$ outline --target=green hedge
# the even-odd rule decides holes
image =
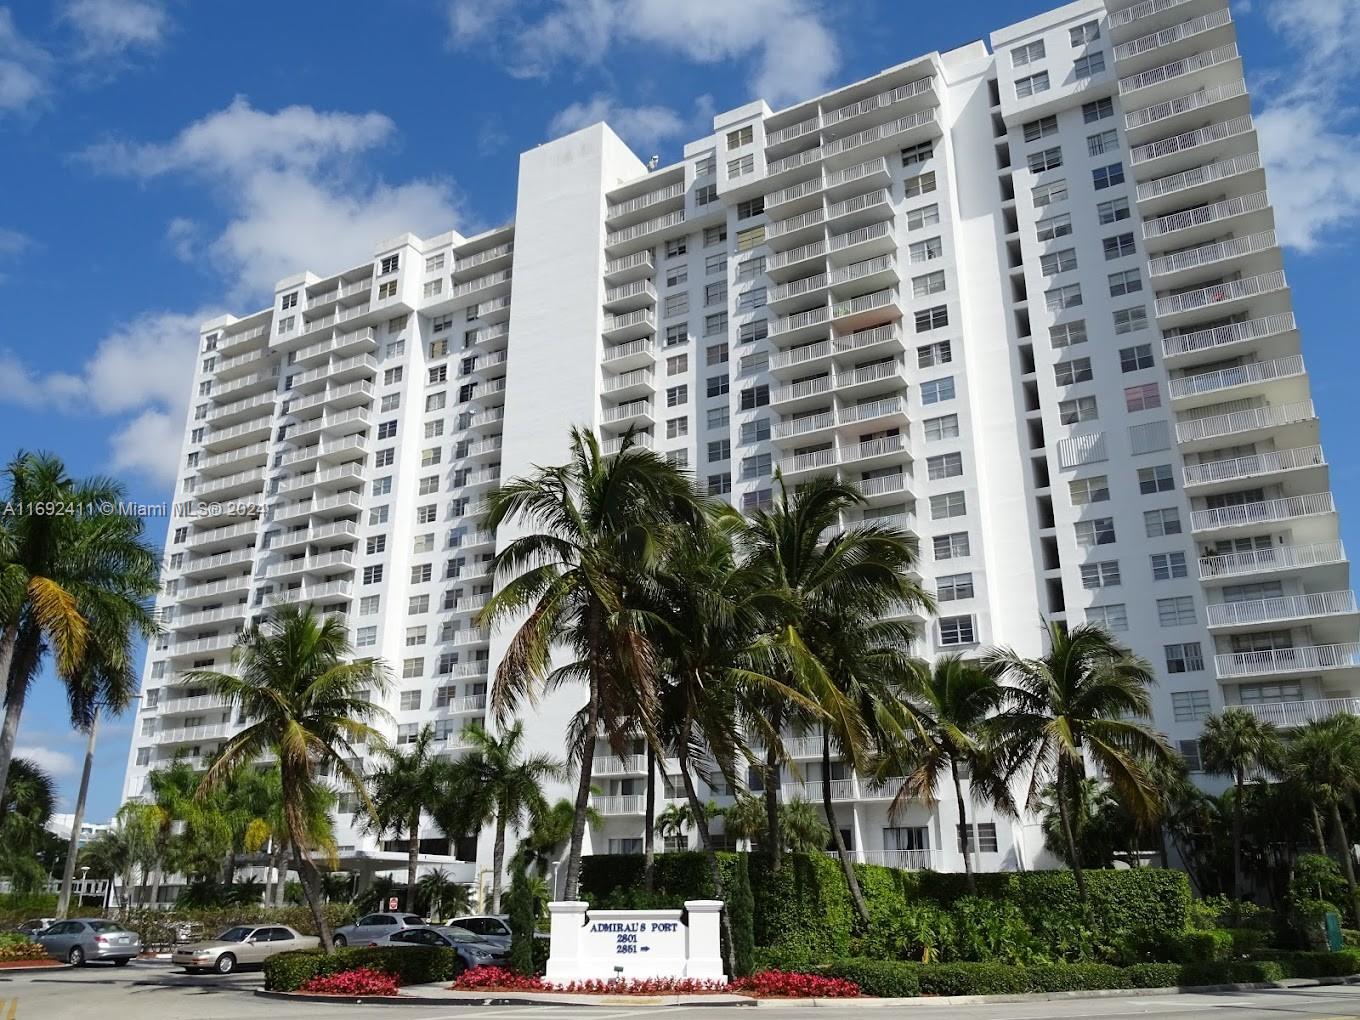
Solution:
[[[460,966],[457,954],[453,949],[430,947],[389,948],[385,947],[348,947],[339,949],[328,956],[318,950],[290,951],[270,957],[264,964],[265,989],[277,991],[295,991],[310,979],[365,966],[391,975],[402,985],[450,981]]]

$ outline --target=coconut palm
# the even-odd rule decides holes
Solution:
[[[128,801],[119,808],[114,817],[114,824],[126,842],[127,853],[123,861],[122,879],[125,905],[130,908],[135,905],[133,880],[134,870],[140,872],[143,906],[149,901],[149,879],[159,859],[158,841],[162,816],[156,806],[136,801]]]
[[[1002,760],[1013,770],[1023,766],[1031,770],[1026,806],[1036,809],[1046,786],[1053,783],[1065,842],[1082,905],[1089,908],[1073,809],[1090,759],[1135,819],[1155,819],[1160,805],[1146,763],[1168,760],[1172,754],[1164,739],[1141,720],[1150,720],[1149,686],[1155,681],[1147,663],[1119,645],[1105,629],[1085,623],[1070,630],[1058,622],[1047,623],[1048,652],[1031,660],[1007,648],[992,649],[983,660],[984,667],[1008,681],[1007,706],[996,724],[1005,744]]]
[[[332,951],[331,932],[323,911],[319,872],[312,858],[308,807],[314,802],[318,770],[327,766],[358,798],[369,812],[372,808],[362,775],[354,768],[356,742],[381,746],[384,738],[369,724],[388,715],[369,695],[385,693],[389,683],[386,669],[380,660],[368,658],[346,661],[350,654],[344,622],[336,616],[317,617],[309,606],[281,606],[243,634],[233,656],[238,675],[211,671],[192,671],[187,678],[229,699],[250,724],[229,739],[205,774],[199,790],[206,796],[227,779],[235,768],[271,753],[277,760],[281,779],[283,820],[305,897],[325,951]]]
[[[1010,786],[997,755],[990,720],[1005,704],[1005,692],[995,675],[959,655],[941,656],[933,665],[916,659],[911,665],[908,682],[902,689],[908,716],[913,722],[912,742],[888,742],[876,770],[881,779],[904,776],[890,805],[889,814],[896,814],[914,799],[933,805],[942,782],[948,782],[956,801],[967,881],[970,891],[976,890],[973,858],[978,844],[969,823],[968,800],[1014,817],[1017,813]],[[969,798],[965,798],[963,787],[964,775],[968,777]]]
[[[1338,851],[1356,915],[1360,919],[1360,897],[1351,842],[1344,821],[1343,808],[1354,804],[1360,792],[1360,718],[1346,714],[1339,714],[1306,725],[1295,734],[1289,744],[1288,774],[1308,793],[1310,800],[1329,815]]]
[[[738,792],[734,802],[721,810],[725,834],[733,839],[745,842],[748,848],[754,843],[767,840],[767,821],[762,800],[748,793]]]
[[[1248,776],[1275,771],[1281,764],[1282,748],[1274,726],[1261,720],[1244,708],[1227,708],[1222,712],[1207,719],[1200,737],[1201,764],[1208,773],[1232,778],[1234,791],[1232,837],[1233,873],[1233,897],[1238,900],[1244,892],[1243,831],[1244,793]]]
[[[472,722],[463,731],[464,742],[471,748],[455,766],[457,777],[453,785],[462,800],[462,808],[472,828],[479,829],[490,824],[494,829],[492,872],[492,913],[499,913],[505,861],[507,831],[519,832],[547,812],[548,807],[541,788],[546,781],[564,779],[566,771],[562,762],[545,753],[523,757],[524,738],[522,722],[512,723],[497,737],[478,722]]]
[[[126,834],[119,826],[115,825],[97,834],[79,850],[78,861],[82,867],[88,867],[94,877],[107,877],[113,886],[119,908],[128,906],[125,897],[131,887],[128,881],[120,887],[114,882],[115,878],[130,874],[131,849]]]
[[[782,831],[782,841],[788,852],[800,854],[818,854],[825,851],[831,837],[820,806],[808,801],[795,797],[779,805],[779,824]]]
[[[594,747],[601,726],[618,756],[637,729],[654,739],[657,710],[654,653],[630,594],[653,572],[663,549],[658,537],[675,521],[699,523],[702,513],[691,486],[675,468],[625,434],[618,453],[605,457],[595,434],[574,427],[570,436],[570,459],[565,465],[538,468],[531,476],[514,479],[489,495],[488,528],[513,520],[528,531],[498,551],[493,568],[503,583],[478,617],[485,626],[523,617],[497,670],[491,693],[491,707],[498,723],[504,724],[524,702],[571,683],[586,686],[583,726],[574,727],[568,757],[579,770],[564,894],[575,895],[589,803]],[[572,659],[555,667],[550,660],[554,648],[568,648]]]
[[[444,920],[443,907],[446,901],[451,901],[454,888],[458,885],[445,869],[435,869],[420,878],[415,887],[424,908],[423,915],[435,920]],[[414,911],[416,907],[412,904],[408,904],[408,908]]]
[[[527,872],[548,877],[554,864],[560,861],[564,848],[570,841],[575,814],[573,801],[561,797],[550,806],[544,814],[533,820],[527,833],[516,849],[513,866],[518,867],[522,865]],[[587,811],[587,824],[595,829],[603,825],[603,817],[593,806]]]
[[[12,761],[10,781],[0,804],[0,873],[9,877],[16,892],[39,888],[47,875],[37,858],[49,835],[46,826],[56,805],[56,788],[53,778],[30,759],[17,758]]]
[[[27,692],[38,675],[45,650],[53,650],[57,675],[64,681],[73,727],[88,729],[97,703],[117,713],[127,705],[136,687],[131,648],[134,636],[149,637],[157,631],[150,604],[158,588],[158,554],[145,542],[141,517],[103,510],[127,500],[122,486],[106,478],[72,481],[59,460],[47,454],[20,453],[6,469],[4,502],[17,506],[76,507],[79,513],[17,513],[0,515],[0,685],[4,692],[5,714],[0,731],[0,800],[4,792]]]
[[[367,776],[371,791],[371,801],[363,816],[363,826],[367,831],[407,833],[408,853],[405,910],[416,913],[417,877],[419,858],[419,839],[421,816],[434,809],[450,765],[439,755],[433,726],[427,723],[418,732],[413,741],[396,747],[380,746],[375,756],[379,764]]]

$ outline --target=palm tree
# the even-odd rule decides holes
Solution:
[[[103,477],[73,482],[58,459],[48,454],[21,453],[7,466],[5,501],[17,506],[77,507],[82,512],[61,514],[33,512],[0,515],[0,685],[4,691],[5,715],[0,731],[0,799],[4,793],[25,699],[47,648],[54,650],[56,671],[66,685],[73,727],[89,727],[97,703],[121,712],[135,689],[135,672],[131,666],[131,636],[151,637],[157,630],[150,603],[158,588],[158,555],[144,540],[142,518],[100,509],[125,503],[126,494],[119,484]]]
[[[9,875],[16,892],[39,888],[47,876],[37,857],[48,835],[46,826],[56,806],[56,788],[53,778],[30,759],[17,758],[12,761],[10,781],[0,804],[0,874]]]
[[[1346,714],[1339,714],[1309,724],[1298,731],[1290,741],[1288,772],[1309,794],[1311,801],[1328,812],[1356,916],[1360,919],[1360,897],[1351,842],[1346,830],[1342,806],[1353,804],[1360,791],[1360,718]]]
[[[545,877],[549,876],[554,864],[560,861],[564,847],[570,842],[575,813],[573,801],[562,797],[550,806],[544,814],[532,821],[529,830],[516,849],[513,866],[518,867],[522,865],[527,872]],[[587,824],[593,828],[599,828],[603,823],[603,816],[593,807],[588,807]]]
[[[515,479],[489,495],[488,528],[514,518],[529,530],[497,552],[493,570],[505,582],[480,614],[479,623],[489,625],[524,616],[498,668],[490,697],[497,722],[503,724],[524,701],[568,684],[585,683],[584,725],[574,728],[569,757],[579,769],[564,895],[575,895],[589,803],[594,746],[601,726],[619,756],[636,727],[654,740],[657,703],[653,650],[629,596],[654,569],[662,551],[657,537],[675,521],[698,523],[702,515],[691,486],[675,468],[625,434],[618,454],[604,457],[595,434],[573,427],[568,464],[537,469],[531,476]],[[555,646],[569,648],[573,659],[554,668],[549,657]]]
[[[795,797],[781,804],[779,810],[779,822],[783,844],[790,853],[805,854],[820,854],[825,850],[830,839],[830,831],[818,806],[811,802]]]
[[[685,831],[692,819],[692,813],[688,804],[669,803],[656,816],[652,831],[664,840],[679,840],[685,835]]]
[[[408,845],[406,910],[415,913],[416,905],[420,822],[422,814],[432,810],[449,769],[448,763],[438,755],[433,725],[425,724],[412,742],[399,747],[380,746],[376,755],[379,764],[367,777],[371,787],[371,810],[365,812],[365,828],[380,832],[406,832]]]
[[[159,858],[158,840],[161,822],[161,813],[155,806],[135,801],[128,801],[119,808],[114,817],[115,826],[120,830],[127,847],[127,853],[123,863],[124,869],[121,875],[123,881],[125,905],[130,908],[135,904],[133,880],[134,869],[140,871],[143,906],[149,901],[149,878]]]
[[[1281,747],[1275,728],[1243,708],[1229,708],[1206,720],[1200,739],[1201,765],[1211,774],[1231,777],[1234,789],[1232,839],[1233,869],[1233,899],[1240,899],[1244,891],[1244,867],[1242,851],[1243,831],[1244,791],[1248,775],[1262,771],[1273,771],[1280,765]]]
[[[119,907],[127,906],[125,897],[130,887],[126,881],[120,889],[113,880],[130,873],[131,848],[126,834],[121,827],[115,825],[99,833],[80,849],[78,859],[82,867],[88,867],[95,877],[107,877],[114,889]]]
[[[545,754],[523,757],[523,723],[514,722],[497,737],[479,723],[473,722],[465,728],[463,735],[471,750],[455,765],[459,778],[454,784],[464,798],[462,806],[473,828],[479,829],[489,824],[494,826],[492,877],[492,913],[499,913],[505,860],[507,830],[519,833],[526,823],[531,825],[549,809],[541,788],[546,781],[564,779],[566,769],[559,760]]]
[[[911,743],[889,742],[876,769],[880,777],[905,776],[891,804],[889,814],[896,814],[915,798],[933,805],[941,782],[948,780],[956,800],[966,875],[970,891],[976,891],[973,857],[978,845],[970,826],[962,778],[967,773],[971,800],[1014,817],[1017,813],[1010,787],[996,754],[989,720],[1005,705],[1005,692],[995,675],[959,655],[939,657],[934,666],[919,660],[912,663],[909,683],[904,692],[908,716],[914,723]]]
[[[1031,770],[1026,806],[1036,808],[1047,785],[1053,783],[1068,855],[1084,909],[1089,907],[1072,807],[1085,777],[1088,756],[1135,818],[1154,819],[1160,807],[1146,763],[1168,760],[1172,754],[1164,739],[1141,720],[1150,719],[1149,687],[1154,681],[1149,665],[1121,646],[1100,626],[1085,624],[1070,629],[1056,622],[1047,624],[1048,653],[1032,660],[1006,648],[992,649],[983,660],[984,667],[1010,682],[1006,692],[1008,707],[995,722],[1006,746],[1002,759],[1014,770],[1027,765]]]
[[[450,900],[454,887],[459,884],[454,882],[448,872],[442,869],[434,869],[419,879],[416,888],[425,907],[422,915],[437,921],[445,919],[442,911],[444,903]],[[414,904],[408,904],[408,909],[415,910]]]
[[[746,843],[748,850],[753,843],[767,839],[767,821],[762,800],[746,792],[738,792],[733,803],[722,809],[721,814],[723,820],[725,833],[731,838]]]
[[[318,618],[309,606],[282,606],[243,634],[233,658],[240,676],[212,671],[192,671],[186,677],[231,700],[250,724],[226,743],[204,777],[200,790],[206,795],[226,780],[235,768],[270,753],[277,758],[281,781],[283,820],[305,896],[325,951],[332,950],[331,935],[322,907],[319,871],[311,858],[309,812],[319,782],[314,774],[323,765],[330,767],[370,811],[372,806],[361,774],[354,768],[356,742],[381,746],[384,738],[369,724],[388,715],[369,695],[387,690],[387,672],[380,660],[367,658],[350,661],[344,621],[334,616]]]

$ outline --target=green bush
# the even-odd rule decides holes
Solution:
[[[1180,984],[1182,966],[1177,963],[1141,963],[1124,968],[1124,974],[1130,988],[1166,988],[1175,987]]]
[[[535,930],[534,902],[523,865],[515,866],[509,891],[507,906],[512,934],[509,961],[511,969],[520,975],[531,976],[535,973],[532,946]]]
[[[277,991],[294,991],[312,977],[328,975],[365,966],[391,975],[402,985],[428,983],[451,980],[459,966],[458,956],[453,949],[429,947],[388,948],[384,947],[348,947],[339,949],[329,956],[318,950],[290,951],[270,957],[264,964],[265,989]]]
[[[1306,899],[1296,899],[1291,902],[1289,918],[1289,933],[1292,937],[1295,945],[1312,950],[1324,950],[1328,948],[1325,917],[1329,913],[1341,914],[1338,907],[1332,902],[1326,900]]]
[[[1252,928],[1266,930],[1272,928],[1273,916],[1270,910],[1250,901],[1232,899],[1224,894],[1191,901],[1188,912],[1188,927],[1199,930],[1217,928]]]
[[[859,986],[862,994],[868,996],[898,998],[919,996],[920,992],[919,974],[922,968],[918,965],[902,962],[857,958],[836,961],[818,970],[827,975],[852,981]]]
[[[47,917],[55,914],[58,897],[54,894],[27,893],[0,894],[0,927],[12,926],[34,917]]]
[[[1288,976],[1284,967],[1277,961],[1205,961],[1182,965],[1178,984],[1183,987],[1191,987],[1243,983],[1267,983],[1279,981]]]
[[[732,955],[735,977],[745,977],[753,973],[754,963],[754,900],[749,877],[749,854],[736,854],[732,886],[728,896],[728,908],[732,933]]]
[[[1360,930],[1348,928],[1343,928],[1342,933],[1343,945],[1350,947],[1360,947]]]
[[[1208,962],[1231,959],[1233,953],[1233,934],[1225,929],[1214,928],[1200,931],[1188,931],[1181,934],[1179,938],[1181,949],[1180,961],[1188,963]]]
[[[959,963],[920,965],[918,972],[921,994],[946,996],[1024,993],[1029,990],[1025,968],[995,963]]]
[[[1269,944],[1271,932],[1266,929],[1250,927],[1236,927],[1225,929],[1231,937],[1231,951],[1234,956],[1252,956],[1267,948]]]
[[[1038,964],[1023,968],[1029,992],[1055,992],[1133,988],[1125,969],[1110,964],[1088,963],[1060,964]]]
[[[1337,952],[1298,952],[1283,954],[1275,959],[1290,977],[1306,978],[1347,977],[1360,973],[1360,950],[1346,948]]]

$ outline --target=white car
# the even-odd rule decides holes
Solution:
[[[318,948],[320,943],[317,937],[304,935],[287,926],[273,924],[269,925],[237,925],[223,932],[218,938],[175,947],[171,962],[191,973],[210,970],[223,975],[230,974],[242,965],[261,964],[271,956],[286,951]]]

